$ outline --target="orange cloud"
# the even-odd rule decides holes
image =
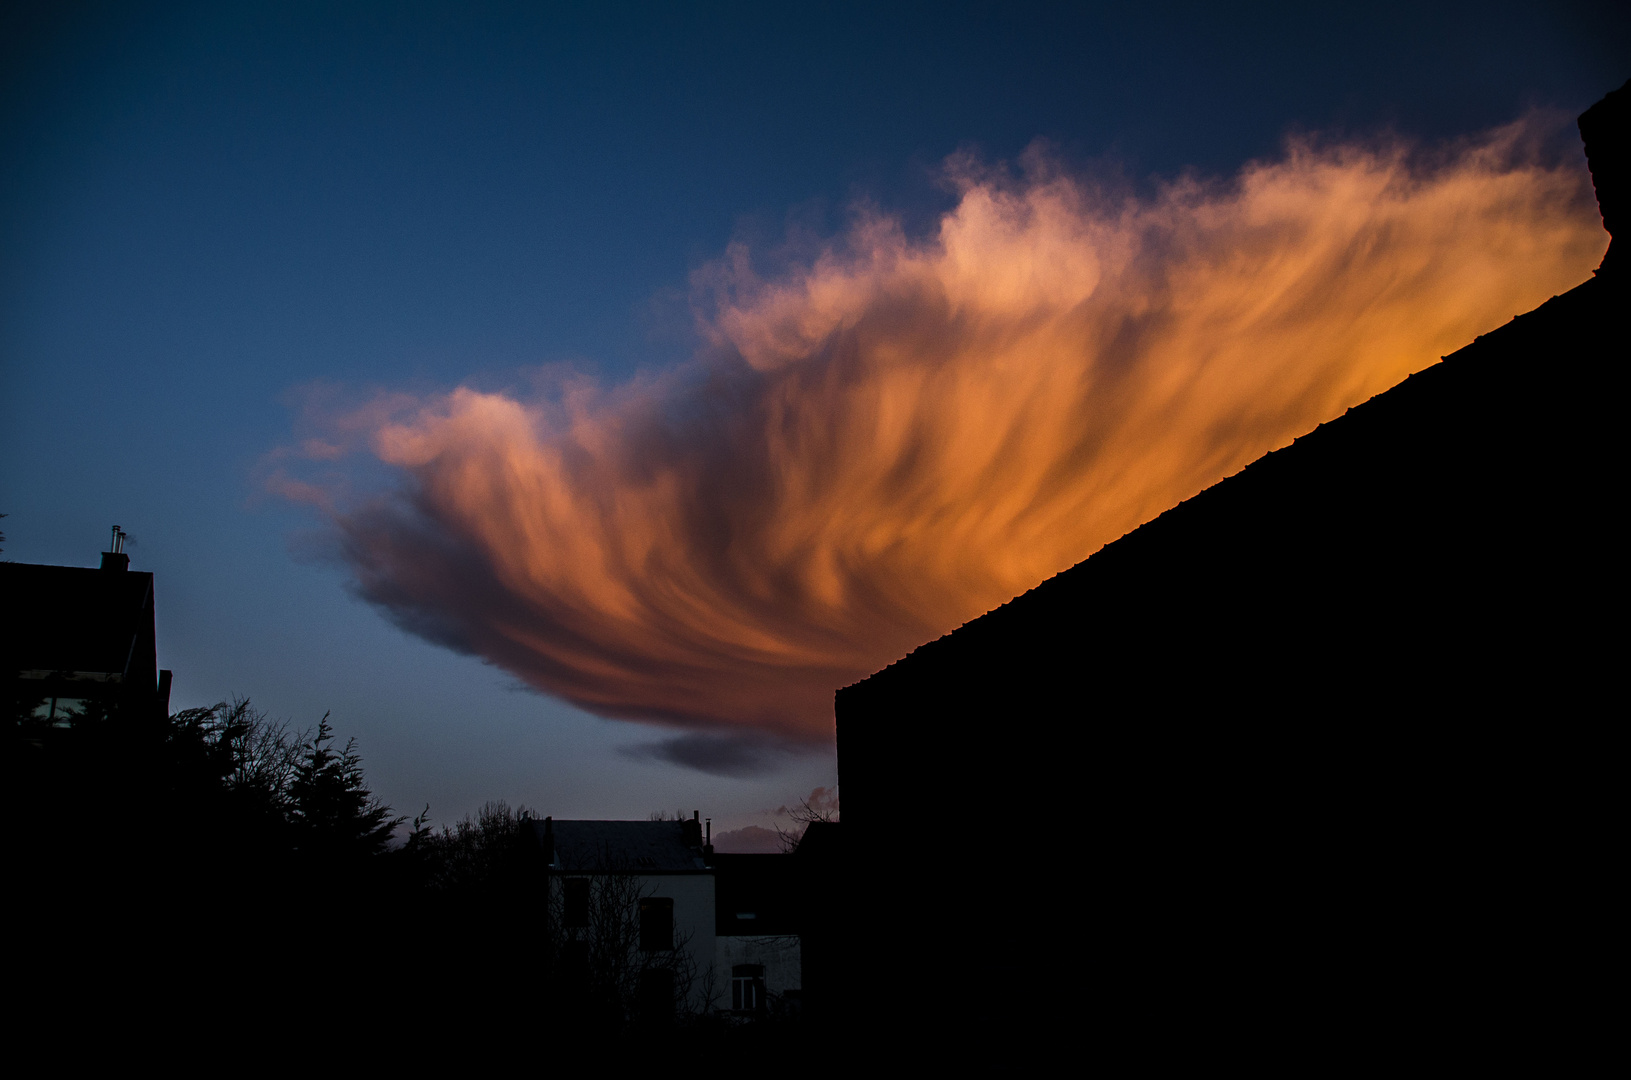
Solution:
[[[960,197],[932,235],[913,239],[889,216],[865,215],[815,259],[765,280],[740,246],[700,274],[704,351],[690,367],[608,389],[564,379],[553,394],[513,395],[462,388],[431,398],[393,397],[331,420],[312,453],[327,460],[359,438],[396,479],[359,496],[353,479],[329,515],[363,594],[416,634],[483,657],[543,690],[600,714],[743,736],[820,741],[832,733],[832,693],[1075,563],[1157,514],[1589,275],[1606,246],[1582,161],[1547,165],[1531,152],[1533,125],[1520,124],[1427,156],[1407,147],[1293,144],[1280,160],[1249,165],[1231,182],[1176,181],[1145,197],[1110,193],[1032,156],[1019,180],[958,160],[947,168]]]

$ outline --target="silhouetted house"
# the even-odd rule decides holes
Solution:
[[[1627,358],[1628,273],[1613,248],[1594,277],[1142,526],[1071,569],[836,695],[837,734],[848,843],[846,925],[826,932],[849,947],[843,977],[818,974],[826,959],[807,959],[809,1012],[847,1006],[878,1025],[931,1030],[953,1009],[982,1019],[985,1032],[1076,1031],[1083,1045],[1211,1049],[1322,1037],[1334,1051],[1417,1034],[1474,1041],[1546,1008],[1535,988],[1570,983],[1549,959],[1589,945],[1578,914],[1591,909],[1616,790],[1618,685],[1624,542],[1610,515],[1623,485],[1621,370]],[[1612,232],[1625,213],[1626,88],[1580,118],[1604,219]],[[925,989],[913,1001],[878,997],[873,966],[883,955]],[[972,792],[979,809],[951,805],[903,843],[901,833],[951,792]]]
[[[785,856],[716,856],[696,815],[689,821],[615,821],[527,820],[523,834],[542,873],[545,915],[540,930],[557,1004],[567,1009],[623,1008],[633,998],[639,1018],[659,1021],[680,1012],[727,1010],[747,1014],[763,1012],[799,989],[799,945]]]
[[[79,710],[104,705],[167,713],[171,672],[157,669],[153,573],[129,570],[129,556],[118,550],[122,536],[116,532],[113,551],[102,554],[100,569],[0,562],[0,597],[4,597],[2,671],[14,706],[56,726],[68,725]]]

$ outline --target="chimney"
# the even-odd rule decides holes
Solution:
[[[703,855],[705,865],[711,865],[714,852],[713,846],[711,842],[711,818],[706,820],[706,826],[705,839],[703,847]]]
[[[122,545],[126,535],[119,526],[115,525],[112,528],[112,538],[110,544],[110,551],[102,553],[100,569],[108,571],[127,571],[129,564],[129,556],[122,553]]]
[[[691,820],[681,820],[682,834],[686,846],[692,848],[701,848],[703,844],[702,828],[699,818],[699,812],[695,811]]]

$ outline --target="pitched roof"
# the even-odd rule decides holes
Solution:
[[[565,871],[612,873],[655,873],[700,872],[706,870],[701,850],[686,843],[682,821],[555,820],[547,822],[554,835],[554,866]],[[537,839],[542,840],[546,822],[534,820],[529,823]]]
[[[20,671],[72,671],[150,682],[154,679],[152,577],[150,573],[0,562],[0,593],[6,596],[12,617],[7,622],[4,645],[11,676]]]

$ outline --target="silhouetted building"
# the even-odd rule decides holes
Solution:
[[[795,889],[801,949],[801,1012],[811,1025],[829,1033],[846,1027],[846,1006],[851,996],[864,1000],[892,999],[912,991],[905,974],[893,966],[889,951],[869,957],[869,970],[851,970],[849,949],[852,912],[858,929],[870,924],[879,914],[871,905],[867,884],[851,871],[841,840],[845,834],[840,822],[814,821],[808,824],[793,855],[792,885]]]
[[[100,569],[0,562],[0,595],[6,599],[3,626],[3,676],[18,707],[55,726],[67,726],[84,707],[105,704],[167,713],[171,673],[157,669],[153,573],[129,570],[129,556],[121,551],[123,535],[115,529],[113,551],[102,553]]]
[[[1626,360],[1627,270],[1612,250],[1594,277],[1146,524],[1071,569],[836,695],[838,742],[848,838],[846,925],[827,934],[848,946],[843,978],[819,976],[820,958],[807,959],[809,1010],[850,1008],[864,1023],[932,1032],[964,1008],[982,1020],[970,1037],[1074,1033],[1084,1047],[1144,1044],[1153,1055],[1322,1040],[1335,1052],[1410,1038],[1501,1039],[1541,1017],[1570,975],[1556,958],[1591,948],[1590,921],[1612,805],[1618,635],[1611,627],[1623,596],[1622,544],[1609,516],[1622,480],[1620,369]],[[1581,117],[1605,223],[1624,218],[1625,88]],[[877,996],[873,965],[882,957],[924,989],[910,998]]]

